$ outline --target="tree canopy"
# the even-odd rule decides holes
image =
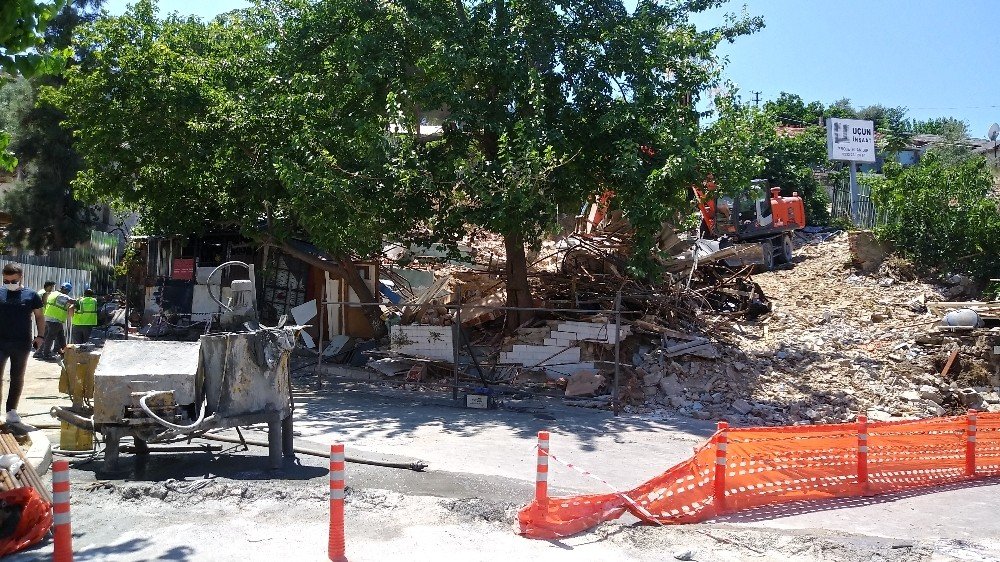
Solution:
[[[36,90],[58,88],[64,83],[60,74],[35,74],[29,78],[13,81],[0,90],[4,126],[14,135],[9,149],[18,157],[21,166],[20,177],[13,189],[4,195],[3,207],[12,216],[12,222],[6,230],[7,240],[12,246],[41,251],[72,246],[88,238],[90,229],[95,221],[90,209],[76,198],[71,183],[82,164],[76,151],[70,131],[61,125],[65,115],[55,107],[35,95]],[[49,21],[44,33],[44,42],[37,47],[38,53],[47,54],[68,48],[74,29],[80,24],[95,19],[101,0],[70,0]],[[65,62],[71,66],[77,64],[77,59],[87,57],[86,52],[82,50]]]
[[[996,200],[988,195],[994,187],[994,178],[990,167],[982,156],[973,156],[951,161],[931,151],[915,166],[904,168],[897,165],[886,167],[884,176],[866,175],[862,179],[871,186],[873,199],[879,211],[887,216],[887,222],[875,230],[880,238],[891,243],[903,255],[924,266],[971,273],[979,278],[988,279],[1000,275],[1000,268],[994,254],[1000,242],[1000,213]]]
[[[5,0],[0,6],[0,66],[5,72],[15,75],[29,76],[37,72],[50,72],[58,69],[62,63],[65,52],[61,51],[42,53],[34,51],[43,43],[45,31],[51,19],[56,16],[65,4],[67,0],[53,0],[49,2],[43,2],[36,0]]]
[[[600,191],[613,190],[641,236],[651,240],[661,221],[686,201],[689,186],[700,174],[694,148],[699,134],[698,98],[719,80],[715,45],[759,29],[760,19],[739,16],[720,28],[699,30],[689,20],[691,13],[721,6],[725,1],[641,1],[631,13],[620,0],[537,1],[412,0],[390,3],[362,3],[346,0],[282,0],[223,15],[210,23],[174,15],[158,18],[154,2],[142,0],[121,17],[100,19],[79,34],[79,46],[93,55],[66,72],[67,86],[47,94],[68,116],[87,167],[76,182],[82,193],[140,211],[149,229],[197,233],[211,224],[239,225],[247,234],[302,235],[341,258],[378,252],[385,237],[423,237],[453,244],[466,224],[481,226],[505,236],[512,270],[508,270],[509,303],[528,306],[524,246],[555,225],[558,211]]]

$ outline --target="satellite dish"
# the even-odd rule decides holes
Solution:
[[[994,123],[990,128],[988,132],[988,136],[990,140],[995,142],[1000,134],[1000,124]]]

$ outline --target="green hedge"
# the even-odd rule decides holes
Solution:
[[[954,272],[965,272],[982,279],[1000,276],[1000,213],[995,199],[990,196],[994,183],[993,175],[985,159],[975,156],[959,160],[942,158],[933,152],[925,155],[917,166],[906,168],[889,164],[885,167],[883,176],[865,176],[860,180],[872,187],[872,197],[877,208],[888,215],[888,223],[875,229],[877,238],[892,244],[900,254],[923,266],[939,268]]]

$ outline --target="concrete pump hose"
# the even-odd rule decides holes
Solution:
[[[220,294],[218,299],[212,292],[212,287],[211,280],[215,275],[216,273],[229,266],[234,265],[240,265],[247,269],[248,273],[251,271],[250,266],[243,261],[229,261],[222,264],[217,267],[210,273],[205,282],[208,288],[208,294],[219,306],[228,311],[232,312],[233,309],[227,305],[221,302],[221,278],[220,281]]]
[[[148,416],[161,425],[169,429],[186,432],[198,430],[203,423],[213,418],[210,416],[207,420],[205,416],[206,410],[204,402],[198,418],[193,424],[187,426],[174,424],[161,418],[151,410],[145,401],[150,397],[162,394],[173,394],[173,391],[151,391],[142,396],[139,401],[140,407]]]
[[[64,408],[57,406],[53,406],[50,410],[50,415],[55,418],[91,432],[94,431],[94,423],[92,418],[86,418]]]
[[[393,468],[404,469],[421,472],[427,467],[427,464],[421,461],[417,461],[409,463],[398,463],[346,457],[346,462],[360,464]],[[267,441],[248,439],[241,440],[240,438],[211,434],[206,434],[196,437],[202,439],[211,440],[228,443],[253,445],[263,447],[268,447],[269,445]],[[295,452],[323,458],[329,458],[330,453],[327,451],[322,451],[294,445],[293,449]]]

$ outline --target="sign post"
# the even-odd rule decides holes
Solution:
[[[858,212],[859,193],[857,182],[857,162],[875,163],[876,159],[874,125],[872,121],[848,119],[830,118],[827,122],[828,158],[831,160],[846,161],[850,163],[850,213],[853,222],[857,223],[859,219]]]

